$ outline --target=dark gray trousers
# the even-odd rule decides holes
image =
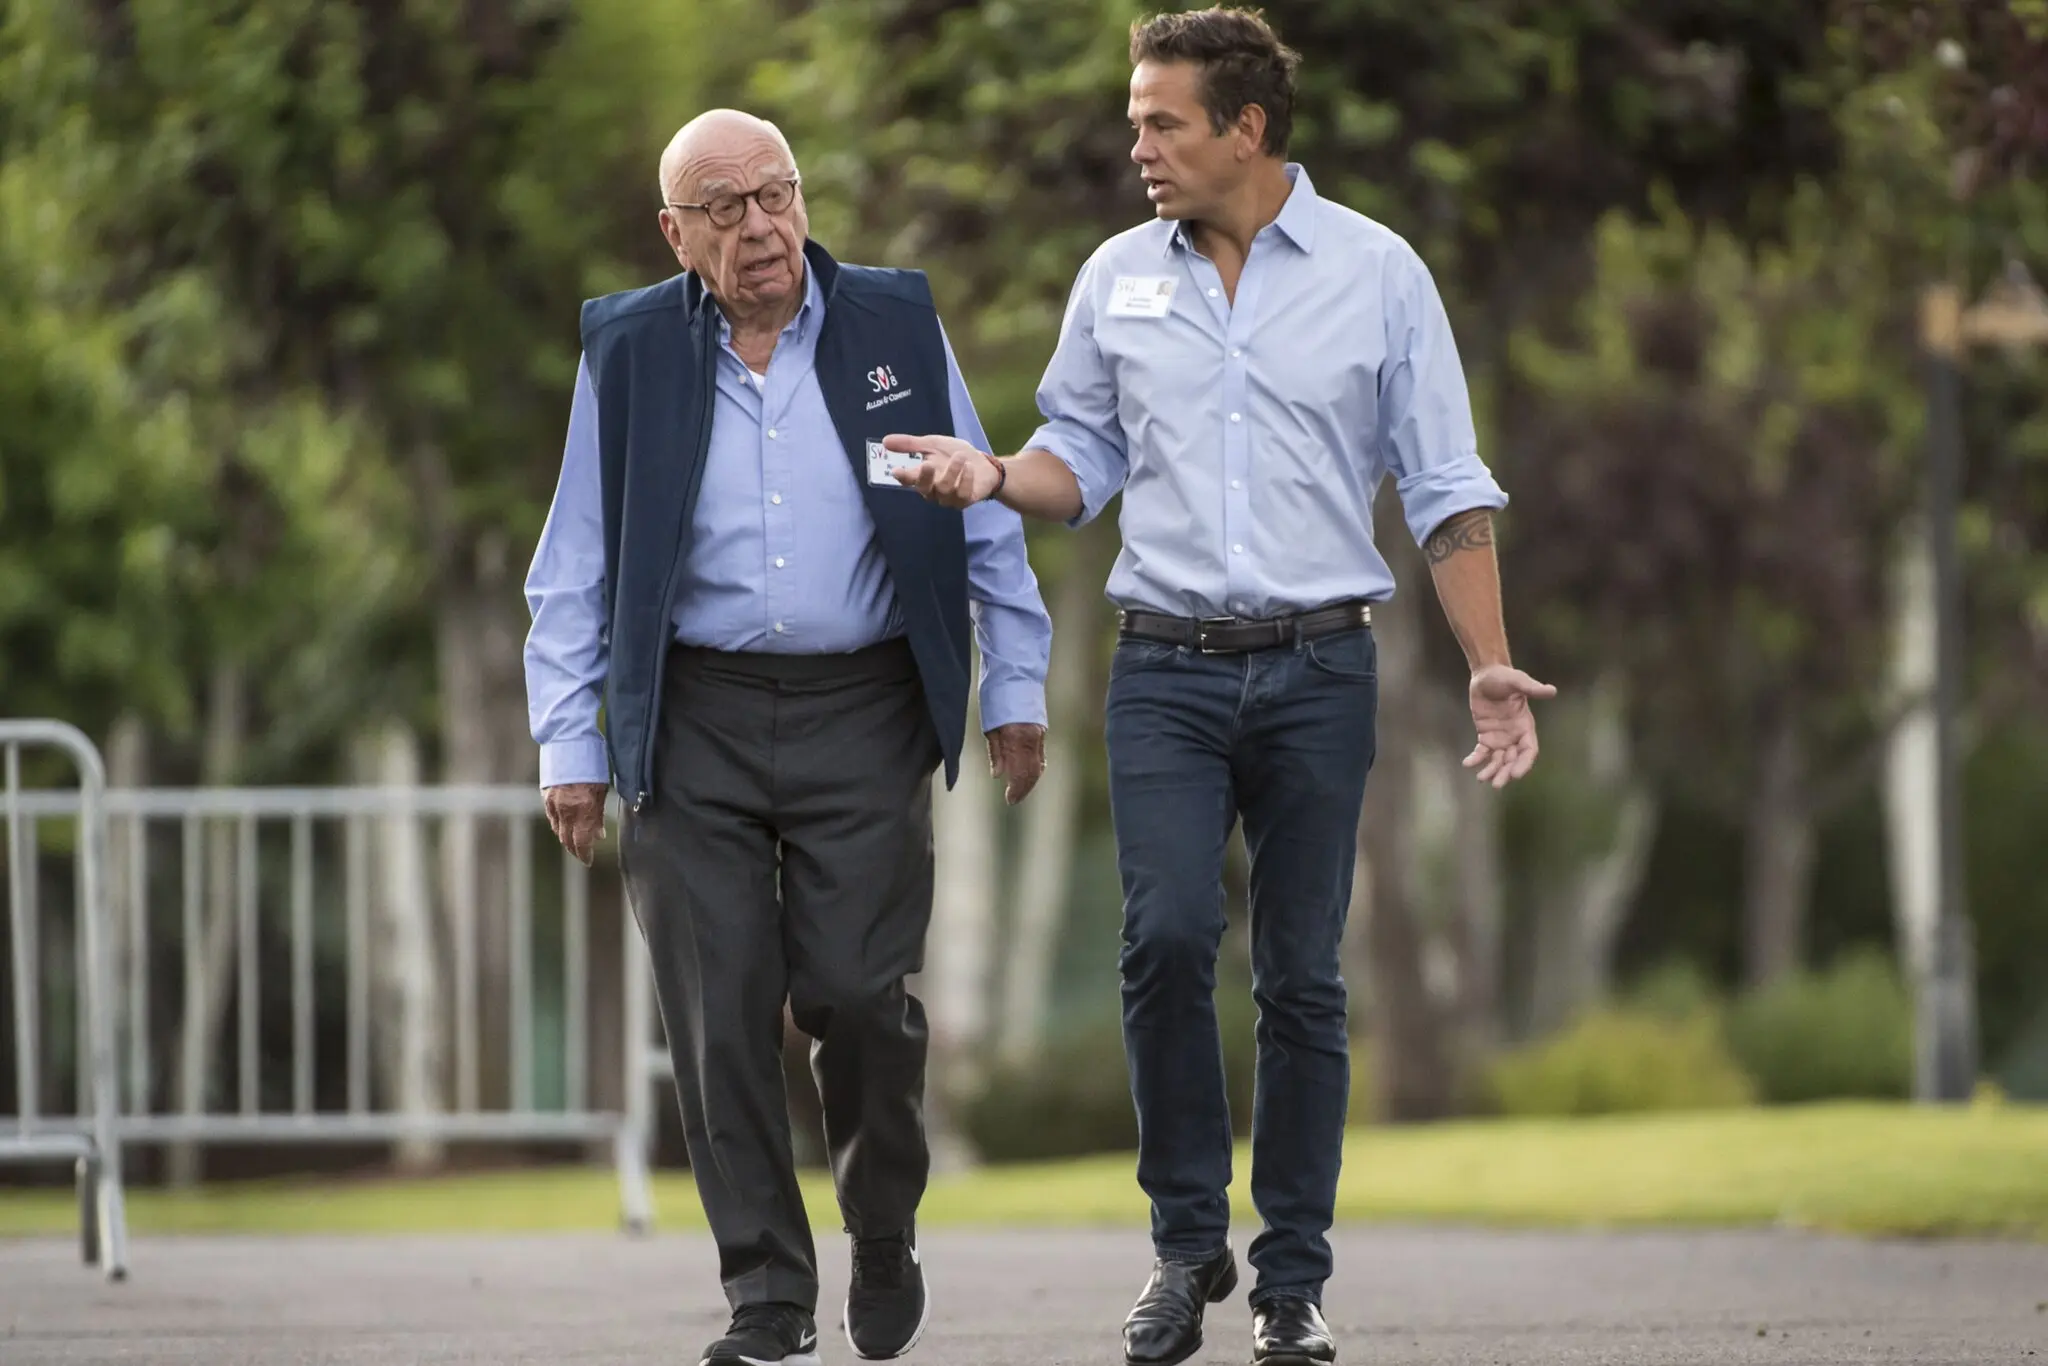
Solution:
[[[899,639],[852,654],[805,656],[724,653],[677,646],[670,654],[657,739],[655,801],[621,828],[622,865],[631,902],[650,951],[657,999],[671,1049],[690,1164],[720,1254],[721,1280],[731,1305],[785,1301],[815,1312],[818,1290],[815,1245],[796,1181],[781,1060],[784,1002],[812,1043],[811,1058],[844,1228],[861,1237],[907,1228],[925,1189],[929,1166],[922,1111],[927,1047],[925,1011],[903,980],[920,967],[933,894],[931,779],[942,757],[909,647]]]

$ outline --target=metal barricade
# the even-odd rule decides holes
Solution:
[[[0,720],[0,747],[4,747],[7,871],[16,1111],[11,1134],[0,1124],[0,1162],[73,1161],[79,1190],[81,1253],[87,1265],[100,1265],[109,1280],[122,1280],[127,1269],[120,1133],[104,899],[105,776],[99,750],[74,726],[51,720]],[[77,1102],[72,1116],[44,1116],[39,1047],[43,1016],[38,822],[43,814],[22,790],[21,759],[23,747],[56,748],[71,758],[80,783],[61,803],[74,820],[75,870],[72,884],[76,966],[71,978],[75,1002]]]
[[[91,997],[108,1008],[91,1066],[102,1177],[118,1222],[120,1143],[148,1143],[188,1149],[209,1144],[527,1142],[610,1142],[625,1228],[643,1232],[653,1221],[648,1169],[656,1046],[646,950],[630,908],[620,905],[622,1105],[599,1109],[589,1099],[590,871],[564,852],[550,927],[558,933],[559,973],[535,976],[536,866],[552,862],[540,791],[524,785],[292,788],[100,789],[96,770],[83,792],[9,792],[9,810],[29,822],[75,813],[104,825],[100,861],[119,872],[111,881],[116,946]],[[502,1036],[482,1031],[486,982],[478,957],[480,916],[503,916]],[[536,981],[556,992],[560,1067],[536,1067]],[[182,999],[152,1004],[151,952],[175,937]],[[76,1137],[77,1124],[22,1110],[17,1144]],[[175,1079],[156,1075],[165,1016],[176,1017]],[[233,1085],[215,1097],[213,1058],[225,1052]],[[502,1043],[503,1073],[486,1072],[481,1055]],[[317,1066],[322,1054],[338,1064],[340,1084]],[[496,845],[495,874],[478,851]],[[553,1103],[536,1094],[545,1075]]]

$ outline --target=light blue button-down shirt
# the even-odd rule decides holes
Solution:
[[[1232,302],[1213,263],[1196,250],[1177,224],[1156,219],[1105,241],[1080,270],[1037,400],[1045,422],[1026,444],[1057,454],[1076,474],[1084,504],[1075,526],[1094,517],[1120,489],[1122,549],[1106,587],[1115,604],[1187,616],[1273,616],[1348,599],[1390,598],[1395,582],[1372,537],[1374,493],[1390,473],[1416,542],[1456,511],[1506,506],[1507,498],[1479,458],[1466,384],[1444,308],[1426,266],[1401,236],[1317,194],[1301,166],[1287,165],[1293,188],[1277,218],[1255,236]]]
[[[806,301],[779,339],[764,376],[754,375],[731,347],[730,328],[721,317],[713,431],[672,617],[678,641],[717,649],[797,653],[849,652],[904,633],[901,613],[859,484],[829,415],[813,371],[816,340],[826,307],[813,273],[807,271]],[[532,621],[524,652],[531,730],[541,749],[541,785],[607,781],[608,765],[597,721],[604,670],[604,560],[595,392],[586,365],[579,362],[560,479],[525,585]],[[1016,513],[990,501],[965,510],[969,596],[982,663],[979,695],[982,727],[1046,722],[1044,687],[1052,633]],[[951,409],[956,435],[986,449],[987,441],[948,341]]]

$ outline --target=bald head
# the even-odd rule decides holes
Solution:
[[[659,177],[664,207],[660,215],[663,231],[683,268],[696,272],[737,328],[755,323],[778,330],[801,302],[808,221],[802,196],[796,189],[798,170],[787,141],[773,124],[740,110],[718,109],[699,114],[676,133],[660,158]]]
[[[658,171],[660,191],[666,201],[683,201],[682,184],[691,174],[692,168],[708,161],[755,160],[763,153],[779,154],[793,172],[795,159],[784,136],[774,124],[741,110],[714,109],[696,116],[676,132],[661,157]]]

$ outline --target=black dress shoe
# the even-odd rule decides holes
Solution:
[[[1334,1340],[1317,1307],[1308,1301],[1295,1298],[1277,1298],[1258,1305],[1254,1310],[1254,1366],[1326,1366],[1336,1359]]]
[[[1224,1300],[1235,1288],[1239,1279],[1233,1251],[1227,1247],[1211,1260],[1199,1263],[1182,1263],[1162,1259],[1155,1261],[1151,1277],[1125,1322],[1124,1337],[1127,1366],[1174,1366],[1195,1354],[1203,1344],[1202,1320],[1206,1305]]]

